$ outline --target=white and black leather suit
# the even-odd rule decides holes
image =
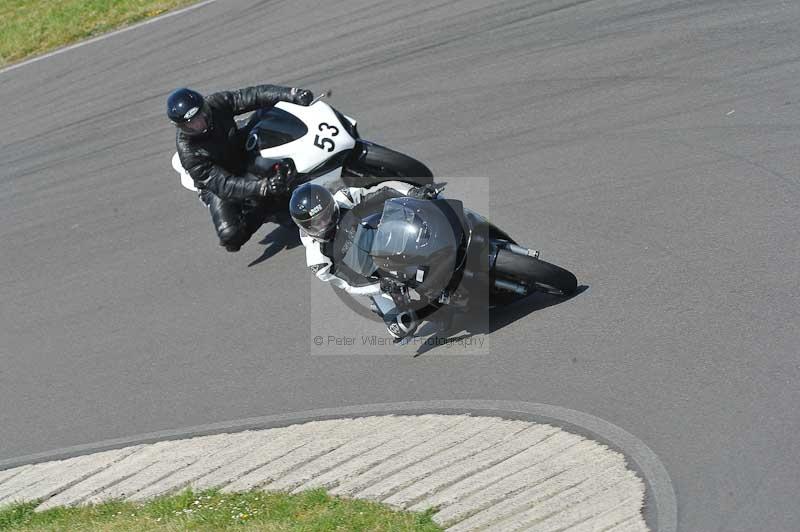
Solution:
[[[387,181],[367,188],[350,187],[341,189],[332,196],[339,207],[339,221],[334,235],[330,235],[324,240],[317,239],[300,230],[301,241],[305,247],[307,265],[321,281],[328,282],[352,295],[368,296],[373,302],[373,311],[383,319],[388,331],[397,341],[410,335],[415,331],[419,323],[413,310],[408,308],[391,292],[387,292],[381,282],[362,283],[354,284],[353,279],[361,280],[359,274],[354,274],[349,268],[335,258],[343,255],[342,247],[352,243],[352,237],[359,220],[367,214],[381,211],[386,200],[413,194],[418,188],[406,183],[397,181]],[[399,319],[406,314],[412,321],[405,324]],[[342,233],[346,234],[343,238],[336,238]],[[348,213],[358,213],[354,216],[348,216]]]
[[[234,118],[238,115],[273,106],[280,101],[294,102],[296,92],[291,88],[272,85],[260,85],[231,91],[223,91],[208,95],[204,99],[210,111],[210,128],[204,135],[191,136],[178,129],[176,136],[177,151],[181,164],[193,179],[203,201],[209,208],[212,220],[221,244],[230,251],[237,251],[264,222],[271,212],[280,212],[279,208],[271,203],[270,195],[264,193],[261,180],[265,177],[247,174],[245,145],[247,130],[238,128]]]

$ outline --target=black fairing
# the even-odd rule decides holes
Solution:
[[[453,208],[444,200],[421,200],[405,197],[385,201],[380,224],[374,238],[370,254],[383,275],[390,276],[406,284],[427,297],[434,299],[449,285],[457,266],[458,254],[463,234],[459,224],[455,223],[449,212]]]
[[[349,135],[355,139],[359,139],[359,134],[356,126],[352,124],[349,120],[336,109],[331,107],[335,115],[341,123],[342,126]]]
[[[318,166],[306,172],[311,175],[318,176],[323,175],[335,169],[343,166],[350,155],[351,150],[345,150],[336,154],[322,163]]]

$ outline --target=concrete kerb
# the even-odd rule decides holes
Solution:
[[[567,430],[593,439],[625,455],[631,466],[645,482],[646,490],[644,517],[650,529],[662,532],[675,532],[677,528],[677,503],[669,475],[655,453],[636,437],[619,427],[589,414],[557,406],[514,401],[473,400],[428,401],[372,404],[337,408],[330,408],[251,418],[150,433],[124,438],[119,438],[3,460],[0,460],[0,471],[29,464],[58,460],[135,445],[224,433],[283,427],[313,421],[342,418],[353,418],[380,415],[451,414],[469,414],[552,424]]]

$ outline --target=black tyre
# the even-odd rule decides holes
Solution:
[[[560,267],[532,257],[514,253],[505,249],[499,249],[495,265],[495,276],[511,281],[520,283],[539,291],[555,295],[570,296],[577,290],[577,279],[572,273]]]
[[[369,186],[390,179],[394,179],[417,185],[433,184],[433,175],[430,169],[419,161],[407,155],[376,144],[361,141],[365,149],[357,156],[347,162],[345,174],[343,178],[348,186]],[[347,182],[352,180],[354,184]]]

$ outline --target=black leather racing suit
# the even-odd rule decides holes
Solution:
[[[231,251],[237,251],[264,222],[275,206],[270,206],[270,199],[261,196],[259,179],[264,177],[247,174],[245,153],[246,130],[239,130],[234,119],[236,115],[274,106],[279,101],[293,102],[292,88],[272,85],[260,85],[232,91],[217,92],[204,98],[211,112],[209,132],[201,136],[188,136],[178,128],[176,138],[177,151],[182,165],[193,179],[203,201],[209,208],[213,223],[221,244]]]

